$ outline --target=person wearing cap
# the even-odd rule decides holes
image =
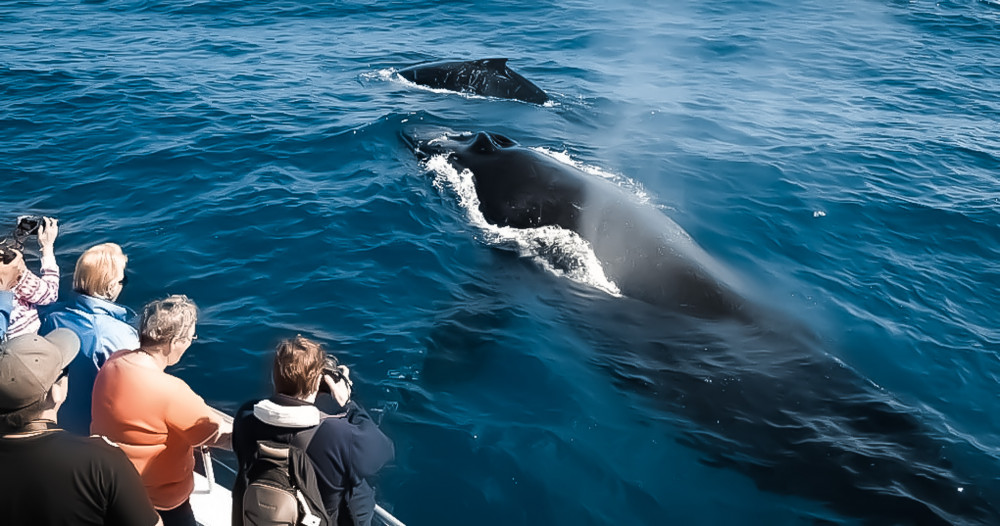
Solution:
[[[137,349],[119,351],[112,355],[97,374],[92,399],[92,432],[106,436],[118,444],[137,468],[154,507],[159,511],[165,525],[196,525],[189,497],[194,488],[194,447],[205,445],[230,449],[231,425],[223,415],[209,406],[183,380],[165,372],[165,368],[176,364],[196,338],[197,309],[193,301],[181,294],[147,303],[142,312],[139,330],[140,345]]]
[[[73,292],[70,297],[47,308],[40,308],[41,326],[38,334],[47,334],[58,327],[72,329],[81,339],[81,351],[70,366],[70,374],[73,378],[68,399],[60,410],[59,421],[65,430],[84,436],[90,433],[91,413],[91,395],[98,370],[114,351],[139,348],[138,332],[131,324],[135,317],[135,312],[125,306],[115,303],[127,282],[125,269],[128,259],[118,244],[104,243],[89,248],[78,258],[73,277]]]
[[[44,337],[32,334],[11,338],[0,344],[0,507],[3,524],[12,526],[61,525],[126,525],[149,526],[163,524],[143,489],[138,473],[122,451],[102,437],[81,437],[62,431],[57,422],[58,408],[66,400],[69,380],[65,371],[79,350],[79,339],[71,330],[59,329]]]

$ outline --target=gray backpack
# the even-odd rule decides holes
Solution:
[[[329,522],[319,491],[313,464],[304,451],[313,433],[307,431],[298,434],[291,444],[268,441],[258,441],[256,452],[247,472],[247,486],[243,498],[243,526],[328,526]]]

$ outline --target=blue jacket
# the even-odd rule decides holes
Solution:
[[[13,302],[14,296],[12,292],[8,291],[0,291],[0,340],[5,338],[10,319],[11,312],[14,306]]]
[[[131,324],[136,314],[127,307],[102,299],[74,292],[71,297],[48,308],[39,308],[41,323],[39,334],[45,335],[57,328],[68,328],[75,332],[81,341],[80,351],[69,367],[69,395],[58,414],[58,422],[63,429],[85,436],[90,434],[92,392],[98,370],[112,353],[122,349],[135,349],[139,347],[137,330]]]

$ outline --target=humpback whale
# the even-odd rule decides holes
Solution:
[[[440,129],[404,129],[403,138],[423,161],[442,155],[456,171],[470,170],[482,215],[491,224],[521,229],[554,226],[573,231],[589,242],[607,275],[634,304],[625,299],[598,300],[571,314],[579,318],[574,324],[607,355],[605,366],[619,384],[641,393],[686,421],[680,441],[703,453],[705,463],[735,470],[751,478],[761,489],[815,499],[866,524],[1000,524],[993,482],[965,475],[949,458],[963,455],[965,445],[930,428],[915,412],[822,350],[820,340],[805,327],[752,304],[736,278],[709,255],[680,226],[656,208],[640,202],[613,183],[495,133],[443,134]]]
[[[494,58],[468,61],[439,62],[417,65],[400,70],[398,74],[409,81],[429,87],[492,97],[514,99],[537,104],[542,104],[548,100],[546,93],[525,78],[508,67],[506,58]]]
[[[675,222],[655,208],[641,205],[611,182],[594,176],[542,153],[519,146],[512,140],[496,133],[480,132],[475,134],[453,136],[415,143],[418,155],[447,154],[449,161],[457,170],[469,169],[472,173],[483,216],[493,225],[520,228],[556,226],[575,232],[590,244],[607,277],[617,285],[622,294],[655,304],[674,308],[693,315],[705,317],[743,317],[749,304],[735,288],[740,281],[710,256]]]

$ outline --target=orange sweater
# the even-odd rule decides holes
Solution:
[[[155,508],[163,510],[173,509],[187,500],[193,490],[194,448],[213,438],[219,432],[220,418],[185,382],[158,369],[149,357],[139,351],[123,350],[112,355],[100,370],[95,381],[92,403],[92,433],[103,435],[118,444],[135,466],[140,475]]]

